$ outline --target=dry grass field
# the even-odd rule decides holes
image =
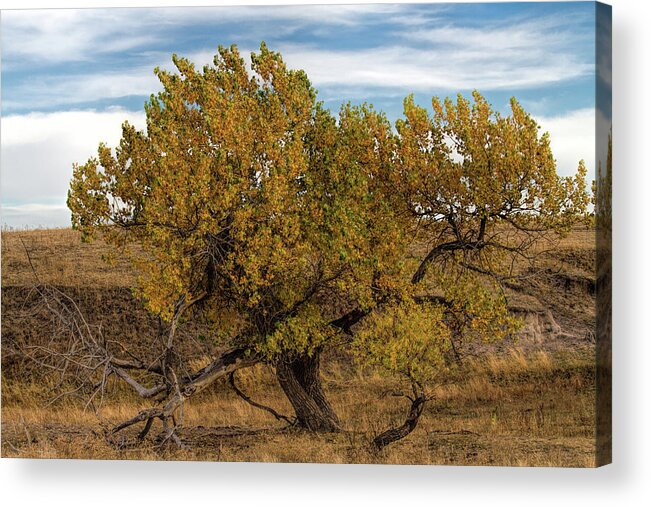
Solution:
[[[2,457],[175,460],[488,465],[594,467],[595,435],[595,385],[593,329],[594,309],[594,231],[578,228],[547,257],[549,276],[513,284],[510,302],[526,323],[518,339],[484,351],[465,363],[464,369],[443,379],[413,434],[376,454],[368,446],[374,436],[403,419],[408,401],[390,395],[397,387],[392,380],[356,367],[347,355],[323,358],[324,385],[346,431],[322,436],[290,428],[237,397],[224,381],[187,402],[180,436],[189,448],[159,447],[159,427],[141,446],[133,447],[126,441],[107,442],[102,429],[134,415],[144,404],[117,384],[111,386],[99,417],[78,398],[66,397],[52,402],[54,379],[44,380],[16,355],[13,346],[17,340],[36,340],[45,328],[40,320],[26,317],[35,276],[70,293],[95,320],[133,340],[141,339],[150,324],[147,316],[129,293],[135,277],[124,261],[108,267],[100,261],[107,248],[100,242],[82,245],[76,232],[69,230],[5,232],[2,237]],[[253,398],[289,415],[291,408],[267,366],[259,366],[238,373],[238,384]]]

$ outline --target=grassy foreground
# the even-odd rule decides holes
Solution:
[[[5,380],[3,384],[2,453],[4,457],[113,459],[215,460],[228,461],[492,465],[589,467],[594,465],[594,374],[592,357],[585,352],[553,356],[544,352],[527,355],[513,348],[510,353],[471,362],[467,374],[436,390],[436,399],[429,404],[417,429],[407,438],[390,446],[380,454],[371,452],[368,445],[373,437],[391,424],[399,422],[406,407],[406,401],[391,394],[396,387],[387,379],[371,374],[351,376],[337,361],[329,362],[325,374],[328,393],[347,431],[339,434],[317,435],[288,428],[266,413],[252,407],[233,394],[224,382],[185,405],[183,438],[190,446],[189,451],[168,447],[160,450],[155,435],[142,446],[133,447],[108,444],[102,432],[102,424],[92,410],[84,410],[83,403],[70,399],[47,406],[47,386]],[[255,371],[241,372],[239,384],[252,396],[286,414],[291,413],[286,399],[265,367],[258,366]],[[101,413],[106,425],[127,419],[143,407],[132,395],[115,388]]]
[[[346,356],[324,357],[323,373],[326,390],[346,430],[336,434],[318,435],[290,428],[238,398],[224,381],[186,403],[181,437],[190,447],[185,450],[159,444],[160,426],[156,426],[143,446],[133,447],[126,441],[107,442],[102,429],[129,418],[146,405],[118,385],[111,386],[99,417],[78,398],[63,398],[52,403],[51,384],[10,365],[8,339],[26,332],[16,317],[15,287],[30,287],[34,276],[24,253],[24,244],[42,281],[70,287],[109,291],[132,284],[133,276],[126,265],[119,264],[108,270],[99,261],[104,247],[100,244],[79,246],[77,234],[68,230],[3,234],[2,278],[3,298],[2,457],[53,458],[358,463],[425,464],[594,467],[595,417],[594,346],[588,342],[567,341],[563,334],[556,338],[553,347],[537,342],[512,343],[468,361],[463,372],[443,379],[414,433],[393,444],[380,453],[371,452],[369,445],[373,437],[393,424],[401,423],[409,401],[393,394],[401,387],[376,373],[357,369]],[[269,405],[288,416],[291,408],[268,367],[260,366],[237,373],[239,387],[255,400]],[[563,298],[547,304],[569,334],[587,323],[593,299],[551,285],[537,288]],[[582,232],[568,239],[565,249],[554,257],[567,258],[575,279],[581,265],[590,266],[591,235]],[[577,304],[574,313],[560,314],[570,300]],[[124,325],[122,320],[111,318],[113,325]],[[98,315],[107,308],[101,305],[97,307]],[[131,315],[127,306],[119,311]]]

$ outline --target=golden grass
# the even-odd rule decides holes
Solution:
[[[156,438],[161,429],[157,426],[143,446],[135,447],[110,445],[104,437],[101,426],[122,422],[146,406],[123,387],[111,386],[101,413],[102,421],[78,399],[68,398],[47,406],[53,385],[17,376],[2,376],[2,456],[7,457],[112,459],[364,463],[542,466],[594,466],[595,440],[595,398],[593,349],[588,346],[577,350],[566,349],[542,350],[538,347],[515,348],[468,361],[465,373],[447,377],[434,393],[435,397],[428,405],[415,432],[377,454],[368,449],[373,437],[388,427],[402,422],[408,401],[386,394],[397,389],[395,382],[372,372],[353,369],[346,358],[328,359],[323,364],[326,390],[346,430],[338,434],[318,435],[286,428],[269,415],[244,403],[223,382],[185,404],[182,436],[191,449],[158,448]],[[102,289],[132,287],[135,276],[124,259],[109,267],[100,260],[110,249],[100,241],[83,245],[77,232],[67,229],[2,233],[2,288],[31,286],[35,282],[26,250],[41,281],[67,287]],[[594,230],[579,227],[558,245],[548,262],[560,263],[563,271],[589,277],[594,257]],[[238,384],[255,399],[290,415],[290,406],[270,371],[261,366],[238,373]],[[589,296],[579,302],[575,293],[563,293],[553,286],[534,288],[548,293],[559,309],[572,307],[573,320],[582,315],[585,321],[594,322],[594,306]],[[115,325],[127,325],[115,317]]]
[[[397,387],[394,381],[372,374],[348,370],[341,374],[342,362],[329,364],[325,372],[327,391],[347,431],[336,434],[319,435],[284,427],[271,416],[245,403],[223,383],[185,404],[182,435],[191,448],[184,451],[173,447],[158,450],[155,433],[143,446],[122,448],[108,444],[101,431],[102,425],[92,410],[84,410],[80,401],[69,398],[45,407],[47,386],[5,379],[3,383],[2,454],[7,457],[110,459],[256,461],[279,462],[501,465],[510,466],[594,466],[594,393],[593,358],[585,353],[564,353],[553,356],[544,352],[527,354],[514,348],[508,355],[492,355],[470,362],[466,374],[446,379],[448,383],[437,388],[416,430],[406,438],[377,453],[370,451],[369,443],[376,434],[401,421],[407,406],[406,400],[386,394]],[[291,413],[289,405],[267,367],[259,366],[240,375],[239,384],[253,397],[287,414]],[[104,424],[113,424],[128,418],[145,406],[123,388],[113,388],[101,413]]]
[[[90,243],[82,243],[78,232],[68,228],[24,231],[2,231],[2,286],[18,286],[33,285],[34,277],[26,251],[27,250],[40,279],[44,282],[62,286],[109,287],[128,287],[134,284],[135,276],[124,257],[100,240],[96,240]],[[573,255],[578,251],[591,252],[595,250],[595,229],[577,225],[569,235],[553,245],[555,255],[549,260],[562,261],[564,255]],[[115,256],[116,263],[109,266],[100,259],[109,252]],[[547,249],[550,245],[543,242],[538,248]],[[571,264],[564,262],[562,268],[570,268]],[[414,249],[420,252],[424,245]]]
[[[118,254],[116,263],[109,266],[101,258],[112,250],[102,241],[98,240],[89,243],[82,243],[80,233],[71,229],[48,229],[46,230],[12,231],[3,231],[1,236],[2,250],[2,286],[32,286],[35,282],[34,270],[41,282],[62,286],[103,288],[108,287],[124,287],[134,285],[135,275],[126,260]],[[30,258],[34,269],[30,265]]]

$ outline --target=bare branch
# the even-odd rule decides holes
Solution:
[[[231,372],[229,375],[229,383],[234,392],[245,401],[251,405],[257,408],[265,411],[269,413],[274,416],[278,420],[285,420],[288,424],[293,425],[296,423],[295,419],[291,419],[284,415],[280,414],[272,408],[254,401],[252,399],[239,389],[235,382],[235,372]]]

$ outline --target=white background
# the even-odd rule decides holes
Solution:
[[[647,124],[651,118],[649,78],[651,39],[647,1],[613,0],[614,93],[614,252],[614,358],[614,464],[597,470],[565,469],[528,469],[472,467],[325,465],[71,461],[55,460],[0,460],[0,503],[7,505],[84,505],[105,506],[191,504],[284,505],[375,505],[516,506],[651,505],[651,382],[650,281],[649,237],[650,163],[651,134]],[[56,1],[56,7],[98,7],[102,6],[213,5],[230,3],[216,0],[141,0],[135,1]],[[53,7],[48,1],[0,1],[0,8]]]

